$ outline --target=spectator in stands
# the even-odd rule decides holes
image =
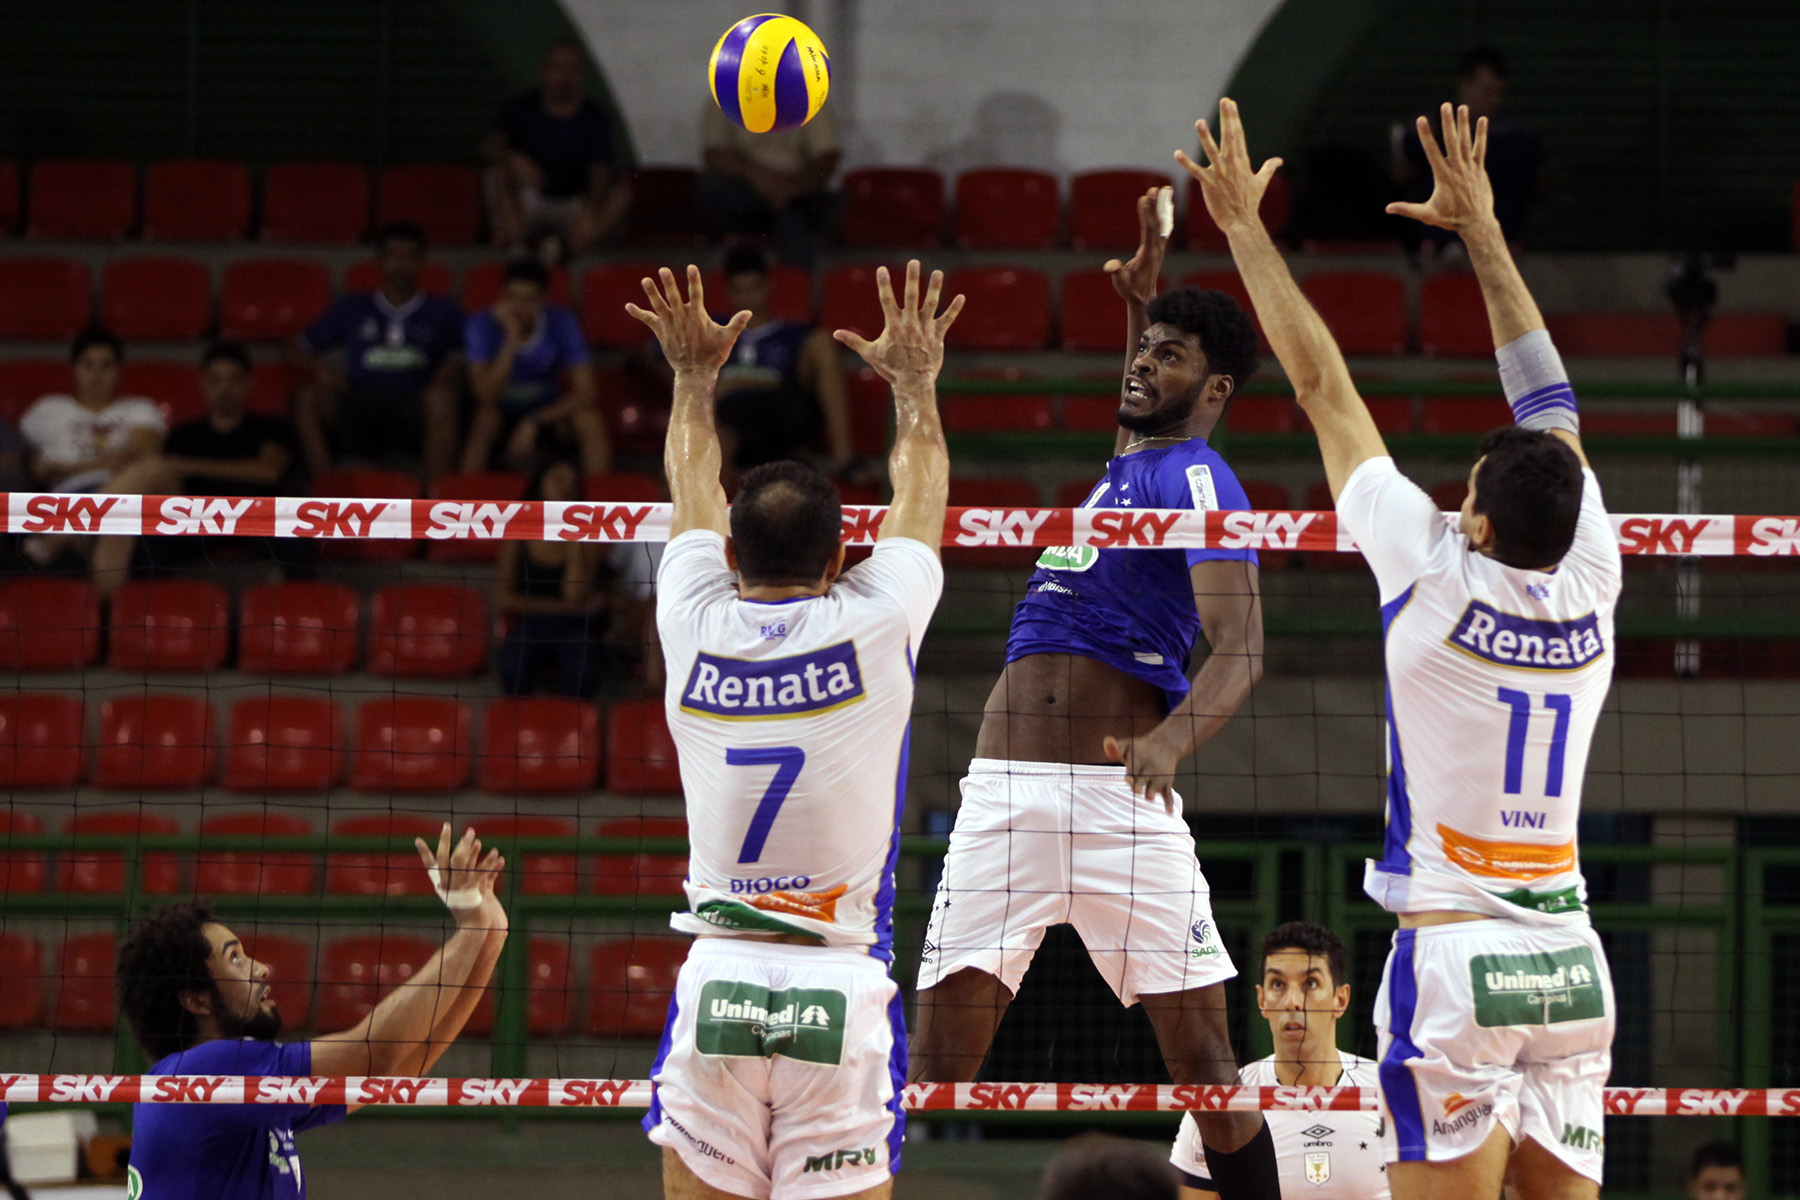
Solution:
[[[1686,1193],[1690,1200],[1743,1200],[1747,1193],[1747,1178],[1741,1153],[1735,1145],[1721,1141],[1703,1143],[1694,1151],[1686,1184]]]
[[[718,232],[728,235],[773,235],[781,261],[808,268],[813,265],[818,241],[835,217],[836,197],[827,187],[841,159],[841,146],[829,106],[800,128],[752,134],[727,118],[716,104],[708,103],[703,120],[703,173],[697,186],[700,203]]]
[[[1106,1197],[1110,1200],[1175,1200],[1179,1187],[1177,1172],[1164,1156],[1145,1143],[1099,1134],[1084,1134],[1071,1140],[1045,1170],[1038,1193],[1038,1200],[1088,1200],[1092,1197]]]
[[[487,177],[490,222],[497,243],[518,254],[532,249],[548,264],[591,250],[617,228],[630,204],[629,178],[618,170],[612,117],[584,93],[585,58],[581,47],[572,41],[553,44],[544,57],[540,87],[513,97],[502,106],[486,145],[490,166]]]
[[[160,456],[167,427],[158,405],[148,398],[118,396],[124,344],[109,330],[95,325],[78,335],[70,348],[74,391],[41,396],[22,416],[20,430],[26,445],[29,476],[39,486],[50,491],[123,494],[165,494],[175,491],[175,479]],[[21,554],[34,565],[45,566],[75,548],[90,553],[94,581],[102,596],[110,597],[127,579],[135,537],[88,538],[70,534],[30,535],[20,543]]]
[[[179,489],[183,494],[206,496],[273,496],[293,493],[298,458],[293,430],[286,420],[248,411],[252,361],[243,343],[223,340],[207,348],[200,361],[200,385],[209,405],[207,414],[173,427],[164,444],[164,461],[180,480]],[[262,549],[292,578],[311,575],[311,541],[292,538],[262,538]],[[204,537],[150,539],[159,566],[204,559],[213,539]]]
[[[497,669],[503,690],[511,697],[532,694],[547,670],[554,684],[545,689],[556,696],[583,697],[591,695],[610,664],[611,653],[604,641],[609,596],[598,584],[599,561],[594,548],[579,541],[503,541],[496,576],[496,609],[510,620],[508,630],[498,650]],[[558,457],[538,468],[523,495],[526,500],[573,501],[582,499],[582,477],[573,461]]]
[[[490,310],[469,316],[464,331],[475,410],[461,462],[464,472],[480,471],[495,464],[516,470],[531,463],[544,451],[575,452],[584,473],[597,474],[610,470],[611,453],[607,433],[598,408],[595,378],[578,321],[568,309],[548,303],[549,271],[534,259],[519,259],[507,267],[500,296]]]
[[[1492,46],[1478,45],[1462,54],[1456,69],[1457,104],[1469,106],[1472,119],[1488,118],[1486,168],[1494,191],[1494,210],[1509,243],[1518,243],[1524,235],[1530,208],[1543,192],[1543,151],[1537,134],[1517,116],[1503,111],[1510,71],[1505,55]],[[1413,120],[1392,126],[1393,173],[1406,201],[1423,202],[1429,197],[1434,182]],[[1436,253],[1459,241],[1454,233],[1431,226],[1419,226],[1426,248]]]
[[[300,449],[307,472],[315,476],[330,470],[335,454],[377,460],[397,450],[408,456],[422,454],[428,481],[449,472],[456,451],[458,386],[463,315],[455,301],[420,291],[419,280],[426,250],[426,236],[414,222],[397,222],[384,227],[376,237],[383,285],[374,291],[345,294],[298,337],[288,352],[291,363],[310,377],[296,393],[294,410]],[[328,355],[341,349],[341,365]]]

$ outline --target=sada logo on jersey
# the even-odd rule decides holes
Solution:
[[[680,710],[696,715],[728,720],[761,720],[817,715],[861,701],[865,695],[853,640],[799,655],[747,661],[700,652],[682,692]]]
[[[1570,621],[1547,621],[1501,612],[1480,601],[1472,600],[1447,640],[1453,648],[1477,658],[1502,666],[1543,671],[1573,671],[1584,667],[1605,653],[1596,615],[1591,613]]]

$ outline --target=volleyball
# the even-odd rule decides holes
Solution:
[[[713,97],[726,116],[754,134],[798,127],[810,120],[824,104],[829,90],[830,64],[826,49],[815,33],[801,21],[781,14],[758,14],[735,23],[718,41],[710,59],[709,78]]]

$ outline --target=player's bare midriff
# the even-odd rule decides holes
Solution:
[[[1397,917],[1399,927],[1403,929],[1452,924],[1491,919],[1487,914],[1459,911],[1401,912]]]
[[[1104,751],[1104,738],[1141,736],[1157,726],[1166,716],[1162,689],[1093,659],[1070,654],[1035,654],[1018,659],[1006,666],[988,698],[976,746],[976,757],[1017,761],[1112,765]]]

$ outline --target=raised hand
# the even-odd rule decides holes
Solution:
[[[1147,304],[1157,295],[1164,257],[1169,239],[1162,235],[1156,209],[1160,188],[1153,187],[1137,200],[1137,209],[1140,226],[1140,242],[1136,252],[1130,260],[1111,259],[1103,265],[1119,294],[1128,301]]]
[[[738,311],[725,326],[715,322],[705,308],[701,275],[697,266],[687,266],[688,297],[684,300],[674,273],[668,268],[659,269],[659,283],[646,276],[640,281],[651,306],[649,311],[629,302],[625,307],[629,314],[649,327],[660,343],[670,367],[678,374],[686,371],[715,372],[727,362],[735,342],[752,317],[750,310]]]
[[[493,925],[495,913],[501,918],[500,928],[504,928],[504,916],[496,896],[497,883],[506,861],[497,848],[485,851],[473,828],[466,829],[462,838],[452,842],[453,834],[451,823],[444,822],[434,851],[422,838],[415,838],[415,846],[426,869],[434,874],[433,881],[445,896],[460,924],[468,924],[476,913],[487,915],[483,925]],[[459,894],[473,893],[479,897],[479,904],[460,904],[455,902]]]
[[[1434,174],[1434,191],[1425,203],[1398,202],[1387,205],[1387,213],[1411,218],[1450,230],[1460,230],[1493,217],[1494,200],[1491,183],[1486,173],[1487,120],[1484,116],[1472,123],[1467,105],[1454,108],[1447,102],[1441,106],[1442,150],[1427,118],[1420,116],[1416,123],[1421,146]]]
[[[1195,122],[1195,128],[1207,161],[1204,168],[1179,149],[1174,155],[1175,159],[1198,183],[1208,211],[1219,228],[1229,235],[1233,229],[1260,222],[1258,210],[1264,193],[1283,160],[1277,157],[1266,160],[1260,169],[1252,169],[1239,111],[1234,101],[1224,97],[1220,102],[1220,133],[1217,142],[1204,118]]]
[[[935,381],[943,362],[945,335],[964,306],[965,298],[960,294],[952,298],[941,314],[937,312],[943,281],[942,271],[933,271],[922,301],[919,293],[920,263],[916,259],[908,262],[903,302],[896,302],[887,267],[878,268],[876,274],[877,290],[886,323],[879,337],[871,342],[851,330],[839,329],[832,336],[866,360],[890,385]]]

